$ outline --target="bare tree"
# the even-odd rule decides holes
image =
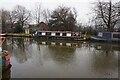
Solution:
[[[73,8],[73,12],[75,20],[77,17],[77,12],[75,8]]]
[[[16,21],[16,18],[15,18],[13,13],[12,12],[11,10],[9,17],[10,17],[10,19],[11,31],[12,32],[14,32],[14,28],[13,27]]]
[[[108,2],[104,2],[98,1],[96,4],[96,6],[94,10],[95,12],[95,19],[97,23],[100,23],[101,24],[99,24],[97,25],[104,26],[104,29],[106,26],[107,31],[114,31],[114,27],[116,24],[120,19],[118,17],[120,16],[119,13],[118,8],[115,2],[114,5],[111,1],[111,0]],[[101,23],[100,22],[103,22]]]
[[[18,24],[19,27],[20,25],[22,29],[24,25],[29,23],[31,16],[31,15],[30,11],[25,8],[24,6],[18,5],[16,6],[15,6],[14,10],[12,12],[12,16],[11,17],[12,21]]]
[[[42,5],[40,4],[36,5],[35,6],[34,14],[33,14],[36,22],[38,25],[41,21],[41,17],[42,11]]]
[[[51,14],[49,10],[47,9],[45,10],[43,10],[42,14],[45,21],[45,23],[49,23],[50,16]]]
[[[1,11],[1,15],[2,27],[2,31],[3,33],[8,32],[10,25],[9,26],[10,22],[10,11],[2,9]]]

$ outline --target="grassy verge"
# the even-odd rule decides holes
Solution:
[[[31,34],[19,33],[7,33],[6,36],[12,36],[25,37],[31,37],[32,35]]]

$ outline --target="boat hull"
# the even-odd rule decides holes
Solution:
[[[90,37],[90,40],[92,41],[96,41],[109,42],[120,42],[120,39],[105,39],[97,37]]]

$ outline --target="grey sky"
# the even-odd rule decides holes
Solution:
[[[79,21],[77,22],[87,23],[89,20],[90,15],[91,17],[90,12],[91,14],[92,4],[90,4],[94,2],[98,0],[0,0],[0,8],[6,8],[4,9],[12,10],[14,6],[20,4],[18,5],[22,5],[26,7],[27,9],[32,10],[34,9],[35,5],[36,4],[41,3],[43,8],[46,9],[53,10],[59,5],[64,5],[70,7],[76,8],[78,16],[77,20]],[[115,2],[119,0],[113,0]],[[105,0],[103,1],[107,1],[109,0]]]

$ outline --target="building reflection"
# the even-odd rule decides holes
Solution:
[[[75,52],[75,48],[73,48],[65,47],[67,48],[63,47],[59,47],[49,46],[48,48],[51,55],[54,60],[55,61],[56,61],[60,64],[64,64],[68,63],[67,64],[72,62],[70,61],[73,61],[75,53],[73,52]]]
[[[71,43],[72,42],[58,41],[36,41],[36,43],[38,46],[37,50],[38,49],[39,50],[40,60],[39,60],[41,64],[44,64],[42,61],[51,59],[57,63],[57,64],[61,64],[62,65],[71,63],[71,61],[73,61],[75,53],[74,53],[77,47],[81,47],[80,46],[79,44],[75,42]]]

